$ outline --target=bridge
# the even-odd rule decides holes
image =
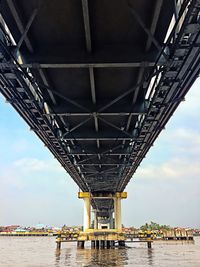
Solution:
[[[48,148],[80,188],[79,197],[84,199],[84,232],[91,228],[91,206],[95,214],[94,229],[110,228],[121,232],[121,199],[126,198],[125,188],[143,159],[190,88],[199,74],[200,60],[200,0],[194,0],[87,0],[28,0],[0,0],[0,91]]]

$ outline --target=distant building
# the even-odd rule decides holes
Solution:
[[[193,229],[193,235],[196,236],[200,236],[200,229]]]
[[[35,229],[40,230],[42,230],[46,228],[46,225],[42,224],[37,224],[35,227]]]
[[[28,231],[24,229],[19,227],[19,228],[16,229],[15,232],[26,232]]]
[[[12,232],[16,230],[16,229],[20,227],[19,225],[13,225],[9,226],[0,226],[0,232]]]

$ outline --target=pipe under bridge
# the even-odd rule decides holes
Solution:
[[[108,0],[50,0],[0,0],[0,91],[48,148],[78,185],[81,191],[78,196],[84,199],[85,209],[84,229],[90,228],[90,209],[92,205],[95,215],[95,228],[114,228],[121,229],[121,199],[126,197],[125,188],[148,151],[192,85],[199,74],[200,60],[200,12],[200,0],[194,0]],[[115,215],[115,225],[113,225],[113,211]]]

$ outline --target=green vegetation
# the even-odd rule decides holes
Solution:
[[[147,230],[160,230],[162,229],[169,230],[172,228],[168,225],[160,225],[157,223],[151,221],[150,224],[146,223],[139,228],[144,231]]]

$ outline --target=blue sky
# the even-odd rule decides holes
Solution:
[[[186,101],[182,102],[172,118],[151,149],[127,187],[128,199],[123,201],[123,223],[128,226],[132,225],[139,226],[147,221],[153,221],[174,226],[200,227],[200,104],[200,79],[198,79],[186,97]],[[34,225],[40,222],[46,224],[59,226],[64,224],[75,225],[81,225],[83,216],[82,201],[77,198],[78,187],[64,170],[34,133],[29,130],[29,128],[12,107],[0,96],[0,210],[0,225],[16,224],[27,225]]]

